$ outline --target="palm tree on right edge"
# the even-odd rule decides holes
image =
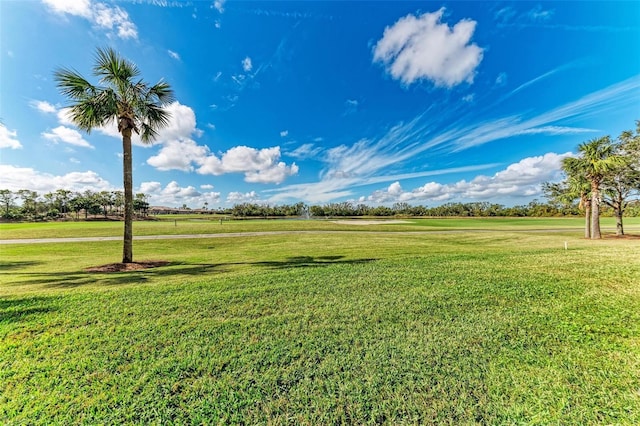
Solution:
[[[70,118],[78,128],[89,133],[93,129],[115,122],[122,137],[123,149],[124,215],[123,263],[133,263],[132,243],[133,239],[133,213],[132,145],[131,140],[132,132],[139,134],[143,143],[150,143],[157,137],[159,129],[169,124],[170,114],[164,107],[174,101],[173,92],[168,84],[163,81],[151,85],[138,78],[140,72],[135,64],[121,57],[111,48],[98,48],[93,73],[99,80],[101,86],[93,85],[73,69],[61,68],[55,71],[54,75],[59,91],[73,102],[70,106]]]

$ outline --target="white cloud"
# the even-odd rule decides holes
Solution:
[[[254,190],[248,193],[234,192],[230,192],[227,197],[226,202],[229,204],[238,204],[258,201],[259,197]]]
[[[220,201],[220,193],[211,191],[200,192],[195,187],[191,186],[182,187],[175,181],[171,181],[163,188],[161,183],[153,181],[151,182],[142,182],[139,190],[149,196],[149,204],[159,206],[181,206],[184,204],[192,208],[202,208],[205,202],[210,206]]]
[[[178,60],[182,59],[178,53],[171,50],[168,50],[167,52],[171,58]]]
[[[17,138],[17,130],[11,131],[4,125],[0,123],[0,148],[20,149],[23,147]]]
[[[279,162],[280,156],[280,148],[276,147],[260,149],[260,150],[244,146],[238,146],[228,150],[219,158],[215,155],[208,156],[198,163],[202,166],[196,172],[203,174],[221,175],[227,173],[245,173],[245,181],[255,183],[281,183],[289,176],[297,174],[298,170],[298,166],[294,163],[289,166],[283,162]]]
[[[297,174],[298,166],[294,164],[288,165],[279,161],[280,155],[280,147],[267,148],[259,150],[244,146],[233,147],[219,157],[212,153],[207,146],[197,144],[192,138],[193,135],[199,136],[202,132],[196,128],[196,117],[192,109],[175,101],[167,107],[171,115],[170,124],[159,131],[158,141],[162,146],[157,154],[149,158],[146,163],[162,171],[173,170],[179,170],[187,172],[196,171],[201,174],[208,174],[219,175],[229,173],[244,173],[246,182],[271,183],[281,183],[289,176]]]
[[[508,22],[512,20],[516,15],[516,10],[509,6],[502,8],[495,12],[494,15],[494,19],[498,22],[503,24]]]
[[[307,143],[300,146],[294,150],[286,153],[289,156],[301,160],[306,159],[313,158],[319,155],[322,151],[322,147],[317,147],[312,143]]]
[[[400,19],[390,27],[386,27],[383,36],[377,43],[374,49],[374,62],[381,62],[390,75],[404,84],[409,85],[423,78],[432,81],[435,86],[452,87],[463,82],[472,83],[476,69],[483,57],[483,49],[470,42],[477,22],[468,19],[462,20],[452,27],[440,21],[446,9],[442,8],[438,11],[415,16],[410,14]]]
[[[198,136],[200,132],[196,127],[196,117],[194,111],[190,107],[180,104],[177,100],[165,108],[170,114],[169,125],[159,130],[158,141],[162,142],[167,141],[187,139],[191,137],[194,134]]]
[[[502,86],[506,84],[507,82],[507,75],[505,72],[501,72],[496,78],[495,83],[497,86]]]
[[[561,172],[561,163],[563,159],[572,155],[571,153],[558,154],[554,153],[548,153],[541,156],[525,158],[516,163],[509,165],[506,169],[499,171],[492,176],[479,175],[470,181],[464,180],[448,184],[429,182],[410,191],[404,191],[399,182],[393,182],[387,189],[375,191],[365,200],[374,203],[411,202],[442,201],[453,199],[485,200],[503,197],[531,197],[541,193],[541,184],[546,181],[551,181],[557,179]]]
[[[83,17],[89,19],[92,17],[91,3],[90,0],[42,0],[46,5],[55,12],[61,14],[68,14]]]
[[[209,190],[214,188],[214,186],[210,184],[202,184],[204,185],[200,185],[200,188],[204,190]]]
[[[284,130],[280,132],[280,136],[283,137],[289,136],[287,135],[289,134],[288,130]]]
[[[357,112],[359,103],[357,100],[351,99],[347,99],[344,104],[345,108],[345,110],[343,114],[343,116],[349,115]]]
[[[42,0],[53,12],[62,15],[69,15],[81,17],[91,22],[95,27],[112,32],[122,39],[137,39],[138,35],[136,26],[130,19],[128,13],[124,10],[117,6],[110,6],[104,3],[94,3],[89,0]]]
[[[74,126],[74,124],[71,118],[70,112],[70,108],[65,107],[57,111],[57,116],[59,124],[66,126]]]
[[[78,131],[64,126],[59,126],[48,132],[44,132],[41,134],[43,137],[56,143],[61,142],[76,146],[90,148],[94,148],[90,143],[86,141]]]
[[[185,139],[181,140],[171,140],[164,143],[157,155],[149,157],[146,163],[162,171],[173,170],[179,170],[187,172],[194,170],[193,163],[200,164],[209,154],[209,149],[205,146],[199,145],[194,141],[190,139]]]
[[[30,106],[44,113],[56,113],[57,110],[55,106],[45,101],[35,100],[30,102]]]
[[[242,62],[243,69],[246,73],[247,72],[251,71],[253,67],[251,58],[247,56]]]
[[[218,12],[222,14],[224,11],[224,5],[226,1],[227,0],[215,0],[213,3],[212,7],[216,9]]]
[[[543,10],[541,5],[537,5],[537,6],[530,10],[527,14],[528,18],[532,21],[537,22],[545,22],[551,19],[554,13],[554,10]]]
[[[21,189],[27,189],[43,193],[49,192],[64,188],[73,191],[82,192],[86,190],[97,191],[118,189],[102,178],[96,173],[92,171],[80,172],[71,172],[64,175],[60,176],[38,171],[31,168],[20,167],[0,164],[0,175],[3,176],[3,187],[12,191],[17,191]]]

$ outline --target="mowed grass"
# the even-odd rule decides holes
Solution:
[[[538,232],[494,232],[436,233],[347,232],[181,240],[137,241],[134,246],[135,260],[167,260],[168,266],[133,272],[105,274],[84,272],[84,268],[117,261],[122,251],[119,241],[0,246],[0,424],[172,424],[560,424],[640,424],[640,239],[581,240],[581,231]]]
[[[367,219],[349,220],[337,223],[342,218],[307,220],[286,219],[266,220],[262,219],[240,220],[224,220],[214,219],[207,216],[176,216],[175,220],[170,214],[158,220],[140,221],[134,222],[134,236],[190,234],[207,234],[249,232],[290,231],[300,230],[325,231],[431,231],[454,230],[527,230],[556,228],[581,230],[585,221],[581,218],[451,218],[399,219],[405,223],[383,223],[395,218],[383,220],[378,224],[364,226],[357,224]],[[123,232],[123,221],[110,221],[74,222],[65,222],[19,223],[0,223],[0,239],[58,238],[71,237],[98,237],[121,236]],[[632,232],[640,232],[640,217],[625,218],[625,227]],[[604,230],[614,232],[615,223],[613,218],[601,218]]]

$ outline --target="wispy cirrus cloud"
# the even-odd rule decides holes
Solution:
[[[518,114],[481,121],[461,126],[440,126],[428,111],[417,116],[413,120],[397,124],[378,137],[361,139],[350,145],[343,145],[318,153],[325,166],[318,182],[287,186],[269,191],[276,201],[299,198],[314,202],[321,202],[352,195],[351,188],[379,182],[384,182],[428,176],[434,174],[476,170],[497,166],[494,164],[472,165],[460,168],[428,170],[428,158],[435,155],[449,155],[491,142],[527,135],[542,135],[553,136],[571,134],[597,133],[597,129],[570,126],[562,123],[575,119],[587,117],[596,114],[600,111],[628,107],[640,97],[640,76],[636,76],[546,111],[534,115]],[[418,158],[430,154],[425,160],[425,170],[401,175],[391,172],[410,159]],[[301,152],[312,150],[312,146],[301,145]]]

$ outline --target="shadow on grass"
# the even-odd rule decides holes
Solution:
[[[18,273],[6,274],[15,279],[6,284],[13,285],[42,285],[47,288],[72,288],[89,285],[112,286],[140,283],[144,283],[150,280],[159,278],[183,275],[200,276],[226,273],[234,266],[251,266],[262,267],[275,270],[281,270],[295,268],[308,268],[325,267],[333,265],[351,265],[368,263],[377,260],[372,258],[354,259],[344,259],[344,256],[297,256],[278,261],[237,262],[223,263],[199,263],[191,264],[187,263],[171,262],[164,266],[133,271],[107,273],[78,271],[74,272],[32,273]]]
[[[41,264],[43,262],[35,261],[10,261],[0,260],[0,270],[6,271],[8,270],[12,270],[34,266]]]
[[[29,297],[31,298],[9,299],[0,299],[0,324],[5,323],[10,323],[27,320],[31,315],[46,313],[56,310],[48,304],[48,298],[42,297]]]

